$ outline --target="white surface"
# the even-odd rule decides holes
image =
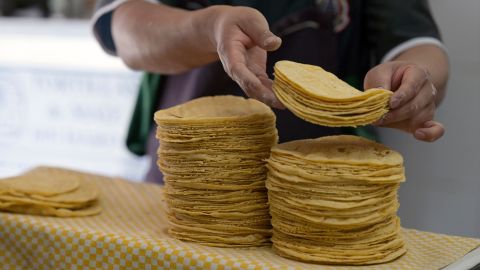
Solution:
[[[451,1],[447,0],[431,0],[430,3],[443,34],[443,39],[450,56],[452,70],[447,97],[439,109],[437,119],[446,125],[446,134],[440,141],[433,143],[418,142],[410,136],[397,131],[381,129],[382,141],[401,152],[405,158],[407,181],[400,188],[400,214],[403,226],[429,231],[480,238],[480,119],[480,15],[480,1],[476,0]]]
[[[25,169],[40,164],[58,165],[137,180],[142,179],[146,166],[146,160],[136,158],[126,150],[124,143],[127,127],[136,96],[140,74],[129,71],[118,59],[106,55],[94,40],[90,32],[88,21],[56,21],[0,20],[0,177],[15,174]]]
[[[451,264],[443,269],[444,270],[468,270],[479,264],[480,264],[480,247],[479,247],[467,254],[460,260],[456,262]]]

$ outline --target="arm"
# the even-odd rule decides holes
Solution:
[[[445,95],[445,86],[447,82],[449,70],[447,56],[440,41],[440,35],[426,0],[382,1],[384,0],[368,0],[366,7],[367,20],[366,29],[368,44],[371,50],[373,59],[381,63],[368,72],[364,81],[364,88],[384,87],[394,92],[390,101],[390,112],[375,124],[379,126],[395,128],[411,133],[416,139],[424,141],[435,141],[443,135],[444,127],[438,122],[434,121],[435,111]]]
[[[271,50],[275,50],[280,46],[281,40],[270,32],[268,24],[262,14],[253,9],[244,7],[214,6],[194,11],[188,11],[159,4],[153,4],[143,1],[128,1],[117,8],[113,14],[112,25],[112,34],[118,54],[127,65],[132,68],[165,74],[176,74],[220,59],[227,74],[235,80],[249,96],[260,100],[272,106],[281,107],[280,103],[276,98],[269,86],[271,82],[266,73],[266,53]]]
[[[159,4],[154,4],[143,1],[130,1],[121,5],[114,11],[112,21],[112,34],[119,57],[130,67],[134,69],[169,74],[179,73],[214,61],[218,59],[215,46],[209,36],[205,33],[212,23],[202,18],[211,18],[212,9],[204,9],[197,11],[188,11]]]

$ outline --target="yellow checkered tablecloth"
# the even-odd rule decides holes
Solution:
[[[164,204],[161,199],[161,187],[149,184],[137,184],[117,179],[106,179],[97,182],[102,194],[101,200],[104,210],[101,215],[83,218],[59,218],[0,213],[0,269],[329,269],[352,269],[348,267],[336,266],[325,266],[302,263],[282,258],[274,254],[269,247],[244,249],[226,249],[209,247],[178,241],[168,236]],[[475,239],[429,233],[415,230],[403,229],[408,249],[407,254],[395,261],[387,264],[352,268],[357,269],[438,269],[457,260],[471,250],[480,245],[480,239]]]

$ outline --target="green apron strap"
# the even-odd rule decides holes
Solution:
[[[362,126],[354,129],[354,131],[355,135],[369,139],[375,141],[379,141],[378,138],[376,130],[371,126]]]
[[[159,96],[161,79],[161,75],[149,73],[144,73],[140,86],[139,92],[130,124],[128,131],[126,142],[127,148],[133,153],[139,156],[145,155],[148,138],[151,129],[153,125],[153,115],[155,111]]]

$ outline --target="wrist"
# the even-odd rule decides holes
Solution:
[[[222,22],[224,16],[227,11],[232,8],[231,6],[221,5],[215,5],[194,12],[194,16],[192,16],[193,25],[195,29],[195,32],[199,34],[204,41],[206,47],[209,52],[213,53],[217,53],[219,35],[218,35]]]

